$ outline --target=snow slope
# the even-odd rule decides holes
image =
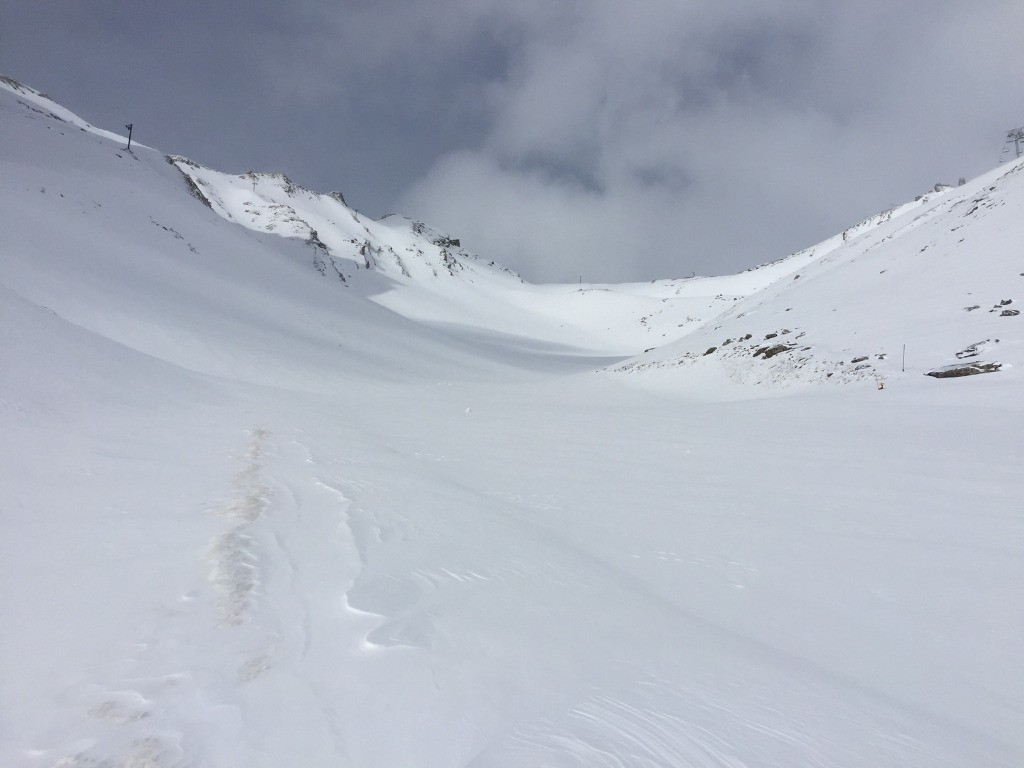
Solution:
[[[455,246],[449,237],[396,217],[371,223],[335,198],[297,189],[277,175],[224,176],[120,141],[72,120],[34,90],[0,81],[0,729],[0,764],[25,767],[438,766],[1018,766],[1024,756],[1024,605],[1019,328],[1009,267],[1021,252],[1020,173],[1012,166],[776,264],[736,276],[620,286],[531,286]],[[813,360],[770,377],[762,372],[786,357],[702,355],[718,336],[772,333],[783,317]],[[977,357],[1004,365],[993,374],[940,380],[921,375],[970,343],[997,336]],[[845,373],[847,357],[887,353],[868,373]],[[892,343],[908,343],[907,375],[894,371]],[[832,378],[810,372],[844,359]],[[212,207],[192,195],[183,170]],[[970,271],[959,255],[974,242]]]
[[[1024,362],[1024,317],[1019,314],[1024,298],[1024,259],[1021,252],[1024,212],[1024,163],[1019,161],[1001,167],[957,189],[921,199],[914,210],[867,228],[853,228],[832,251],[806,263],[789,277],[756,292],[686,338],[630,361],[617,368],[660,385],[692,391],[698,381],[717,380],[724,386],[750,384],[787,388],[795,385],[864,380],[902,386],[908,379],[972,365],[1001,367],[1000,375],[1016,379]]]
[[[721,369],[709,375],[727,387],[734,382],[785,385],[836,378],[835,382],[892,376],[893,349],[902,347],[908,340],[917,356],[915,371],[953,353],[939,350],[951,335],[969,324],[945,323],[928,313],[944,305],[930,294],[923,303],[899,294],[909,279],[920,291],[953,290],[945,301],[969,301],[975,290],[994,295],[1017,274],[1013,237],[999,236],[1005,225],[984,220],[976,237],[973,222],[988,218],[974,213],[1004,207],[1004,197],[1018,198],[1013,165],[956,189],[945,188],[876,215],[811,248],[737,275],[653,281],[649,284],[530,286],[513,274],[464,250],[459,239],[396,215],[372,222],[346,206],[340,193],[319,194],[294,185],[285,175],[249,173],[237,176],[216,172],[179,157],[173,162],[188,178],[192,190],[217,213],[250,229],[300,239],[318,251],[315,268],[347,285],[358,281],[360,268],[389,276],[394,284],[373,300],[414,320],[479,332],[483,330],[529,345],[541,342],[601,355],[643,355],[620,369],[634,372],[698,362]],[[814,326],[811,337],[766,367],[749,362],[767,339],[794,334],[803,339],[808,329],[785,327],[801,321]],[[878,348],[869,358],[889,361],[888,366],[864,365],[843,358],[855,342]],[[778,317],[776,328],[740,320],[754,314]],[[1003,222],[1014,222],[1018,205],[993,213]],[[687,379],[706,387],[707,371],[688,372]],[[993,338],[956,341],[958,353],[975,342],[996,344]],[[816,332],[829,339],[825,348],[807,347]],[[721,346],[722,352],[708,362],[699,360],[710,346]],[[835,270],[831,288],[812,279]],[[902,279],[883,278],[897,259]],[[990,333],[1005,329],[1006,324],[973,324]],[[970,257],[980,249],[987,254],[982,265]],[[944,229],[957,211],[966,219]],[[850,332],[871,335],[870,341],[849,338]],[[734,327],[736,339],[717,331]],[[658,384],[671,376],[646,376]],[[772,301],[799,306],[775,307]],[[832,318],[825,313],[844,309]]]
[[[295,185],[283,174],[226,174],[204,168],[182,157],[173,157],[173,163],[187,176],[192,192],[222,217],[253,230],[301,240],[316,251],[315,268],[347,286],[361,284],[361,269],[390,277],[391,289],[373,297],[376,302],[414,320],[518,338],[518,343],[535,344],[540,341],[595,354],[628,354],[681,337],[738,300],[765,287],[825,251],[823,247],[736,277],[654,281],[649,284],[607,285],[530,285],[509,271],[464,250],[459,239],[395,214],[375,222],[348,208],[340,193],[319,194]]]

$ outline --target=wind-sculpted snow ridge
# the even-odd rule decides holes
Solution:
[[[804,263],[788,277],[765,286],[683,340],[619,364],[615,370],[655,386],[669,386],[688,391],[731,390],[734,397],[766,390],[787,390],[796,385],[861,383],[884,388],[923,374],[939,378],[994,372],[1012,376],[1024,363],[1024,326],[1016,306],[1024,302],[1024,265],[1019,252],[1024,233],[1024,160],[991,172],[959,188],[939,192],[866,221],[818,247],[814,260],[801,253],[777,266]]]

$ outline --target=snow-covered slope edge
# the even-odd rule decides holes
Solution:
[[[879,221],[866,230],[857,227],[834,239],[833,248],[784,279],[762,288],[686,338],[614,367],[636,381],[691,392],[733,390],[733,397],[767,388],[784,391],[796,385],[860,382],[881,386],[924,374],[943,377],[989,371],[1016,376],[1024,362],[1024,319],[1019,312],[1024,300],[1024,161],[1003,166],[958,188],[918,201],[910,214]]]
[[[361,293],[338,290],[339,280],[322,277],[313,266],[317,252],[301,242],[253,232],[222,219],[190,197],[179,172],[155,151],[128,153],[121,139],[82,129],[48,110],[40,110],[9,89],[0,89],[0,117],[2,121],[0,211],[3,234],[0,285],[30,304],[55,313],[71,328],[103,345],[112,343],[191,373],[233,382],[303,388],[324,386],[325,376],[344,357],[352,374],[391,379],[424,373],[411,362],[429,362],[439,372],[451,366],[480,371],[481,352],[365,300]],[[374,272],[362,286],[367,291],[385,291],[389,278]],[[430,357],[409,357],[410,349],[434,349]],[[267,348],[276,350],[268,361]]]
[[[78,128],[82,131],[120,142],[127,142],[126,137],[107,130],[98,128],[90,124],[69,110],[53,100],[49,96],[10,77],[0,74],[0,88],[16,95],[23,106],[37,113]],[[133,141],[133,147],[141,147],[149,149],[143,145]]]

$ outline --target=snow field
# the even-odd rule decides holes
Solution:
[[[278,176],[256,176],[258,197],[245,196],[245,181],[200,169],[231,221],[192,198],[178,169],[150,149],[128,155],[106,135],[52,117],[43,96],[0,84],[0,431],[0,765],[110,768],[636,766],[1018,766],[1024,753],[1021,581],[1023,550],[1019,317],[1000,313],[1018,305],[1021,176],[1017,165],[871,221],[800,255],[738,276],[613,286],[529,286],[404,220],[358,221],[334,198],[292,189]],[[1005,363],[997,374],[936,381],[921,374],[974,345],[978,358]],[[751,348],[801,334],[809,355],[754,358]],[[360,264],[348,217],[368,231],[372,268]],[[894,352],[905,340],[912,352],[904,375]],[[347,279],[318,269],[331,257]],[[281,213],[273,233],[257,224]]]

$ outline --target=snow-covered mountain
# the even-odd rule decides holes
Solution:
[[[647,286],[533,286],[463,250],[459,239],[395,215],[374,223],[348,208],[340,193],[319,194],[294,186],[283,173],[231,176],[202,168],[183,158],[173,158],[194,194],[227,219],[252,229],[303,239],[319,253],[313,266],[346,282],[359,267],[376,270],[417,291],[398,291],[383,303],[409,317],[515,332],[526,314],[559,319],[559,329],[534,329],[533,335],[601,348],[610,352],[643,352],[615,369],[632,373],[659,370],[653,378],[696,394],[708,377],[736,385],[736,396],[749,396],[742,386],[787,388],[799,383],[885,382],[906,373],[906,345],[910,346],[911,372],[943,376],[990,372],[1022,363],[1021,322],[1013,305],[1014,288],[1023,286],[1017,234],[1024,203],[1022,163],[1014,163],[957,188],[941,185],[916,200],[878,214],[811,248],[736,276],[655,281]],[[586,337],[564,331],[582,324]],[[965,321],[959,312],[978,312]]]
[[[466,251],[458,238],[395,214],[375,222],[348,208],[341,193],[319,194],[294,185],[284,174],[249,173],[236,176],[216,172],[177,156],[169,160],[180,169],[192,194],[223,217],[250,229],[302,240],[312,249],[312,264],[317,271],[347,285],[364,285],[360,269],[389,278],[390,289],[372,298],[412,320],[484,329],[533,342],[559,343],[598,354],[624,355],[642,350],[644,346],[679,337],[735,300],[698,281],[691,287],[680,281],[664,280],[648,285],[609,286],[605,285],[539,286],[527,284],[516,274]]]
[[[396,215],[375,222],[348,207],[340,193],[316,194],[275,173],[224,174],[93,127],[32,88],[0,77],[0,631],[0,765],[41,767],[416,766],[1018,766],[1024,757],[1022,430],[1024,166],[1019,162],[882,213],[812,248],[734,276],[670,279],[623,285],[535,285],[467,250],[458,237]]]
[[[764,287],[685,338],[627,362],[617,370],[639,373],[655,371],[674,386],[692,388],[697,380],[713,377],[744,385],[789,387],[795,382],[820,383],[866,380],[892,384],[923,373],[942,378],[1018,368],[1024,363],[1020,306],[1024,301],[1024,260],[1021,253],[1024,213],[1024,164],[1016,161],[958,188],[943,190],[845,231],[842,235],[779,263],[792,266],[785,278]]]

